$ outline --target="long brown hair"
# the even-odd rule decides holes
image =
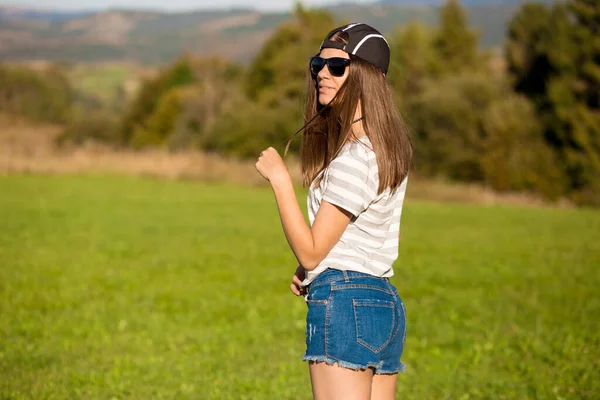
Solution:
[[[360,100],[364,129],[373,146],[378,166],[379,184],[378,190],[379,194],[389,187],[392,191],[398,188],[408,174],[412,158],[412,145],[403,120],[394,102],[390,86],[385,76],[378,68],[354,55],[350,55],[351,62],[346,80],[328,106],[323,106],[318,103],[318,84],[308,70],[307,77],[307,93],[303,127],[297,132],[304,131],[301,149],[301,166],[304,187],[310,186],[313,181],[318,184],[324,175],[318,175],[325,170],[347,142],[355,138],[351,129],[353,119]],[[336,40],[345,43],[348,39],[341,35],[334,34],[330,40]],[[288,142],[293,139],[295,133]]]

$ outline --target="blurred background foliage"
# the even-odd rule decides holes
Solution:
[[[389,76],[398,104],[411,130],[416,153],[415,164],[417,174],[430,177],[480,183],[499,191],[525,191],[538,193],[551,200],[565,198],[583,205],[600,205],[600,10],[595,0],[572,0],[550,4],[524,3],[509,23],[502,55],[481,49],[478,32],[468,27],[468,15],[459,1],[450,0],[441,7],[437,27],[415,21],[396,28],[388,37],[393,52]],[[77,67],[63,63],[39,70],[15,66],[0,66],[0,112],[65,125],[59,143],[79,145],[92,141],[120,148],[163,148],[174,152],[192,148],[236,158],[252,158],[269,145],[282,150],[285,140],[301,126],[307,75],[307,59],[316,52],[323,37],[331,28],[350,21],[336,20],[329,11],[308,9],[297,5],[291,19],[282,22],[248,66],[218,58],[199,58],[186,54],[158,71],[146,74],[136,89],[115,85],[101,96],[89,97],[68,78],[78,73]],[[297,137],[291,147],[291,152],[298,152],[300,141]]]

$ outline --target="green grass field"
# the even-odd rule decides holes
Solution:
[[[80,64],[73,67],[69,75],[69,79],[75,90],[94,97],[101,101],[102,104],[109,105],[115,102],[120,96],[119,92],[126,81],[135,77],[140,74],[139,67],[137,71],[134,66],[125,63],[121,64],[116,63],[105,65],[94,65]]]
[[[0,177],[0,399],[311,399],[307,366],[300,360],[304,350],[305,303],[287,289],[296,265],[284,238],[270,189],[110,176],[47,176],[25,175]],[[408,372],[400,377],[397,399],[600,399],[600,296],[600,211],[438,204],[410,201],[410,190],[403,214],[401,252],[393,279],[406,305],[409,320],[404,359]],[[300,202],[304,206],[306,192],[299,189]]]

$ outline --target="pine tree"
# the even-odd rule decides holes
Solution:
[[[579,203],[600,204],[600,10],[596,0],[572,0],[565,4],[559,3],[548,9],[541,5],[525,5],[511,22],[506,48],[509,70],[513,76],[515,89],[529,97],[535,103],[538,115],[544,123],[546,143],[555,150],[567,181],[564,185],[567,189],[567,195]]]
[[[437,54],[434,50],[432,43],[432,39],[434,35],[434,30],[421,23],[412,22],[402,29],[398,29],[390,39],[391,53],[390,69],[388,75],[395,92],[397,102],[402,106],[410,98],[420,93],[426,80],[436,75],[436,69],[440,64],[436,58]]]
[[[546,93],[546,86],[552,72],[552,68],[548,54],[548,50],[550,46],[551,29],[550,22],[550,11],[545,5],[537,3],[532,3],[524,5],[511,21],[508,28],[508,33],[505,45],[509,74],[513,77],[515,91],[523,93],[536,101],[540,96],[544,97]]]
[[[440,69],[444,72],[454,73],[462,71],[466,69],[474,69],[479,66],[478,45],[478,33],[470,30],[467,25],[467,18],[466,13],[458,0],[449,0],[441,7],[440,26],[434,42],[434,46],[438,52],[441,62]]]
[[[565,112],[557,107],[556,117],[562,124],[563,129],[558,138],[563,140],[565,151],[565,159],[569,165],[569,175],[571,176],[575,199],[582,202],[600,205],[600,7],[597,0],[572,0],[567,5],[572,22],[570,25],[572,46],[576,49],[575,57],[570,60],[569,70],[574,71],[574,75],[567,75],[560,80],[564,88],[570,90],[572,101],[569,112]],[[563,100],[557,95],[553,95],[554,104],[564,105]]]

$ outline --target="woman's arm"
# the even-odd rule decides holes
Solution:
[[[256,164],[257,169],[270,183],[274,192],[285,236],[300,265],[309,271],[317,267],[339,240],[348,225],[352,214],[345,210],[326,201],[322,202],[311,229],[306,222],[298,203],[289,173],[283,161],[275,149],[271,147],[261,153],[259,160]]]
[[[301,211],[290,178],[286,181],[281,181],[272,184],[285,236],[300,265],[307,270],[312,270],[318,266],[340,239],[350,220],[352,214],[325,201],[322,202],[312,227],[308,226]]]

